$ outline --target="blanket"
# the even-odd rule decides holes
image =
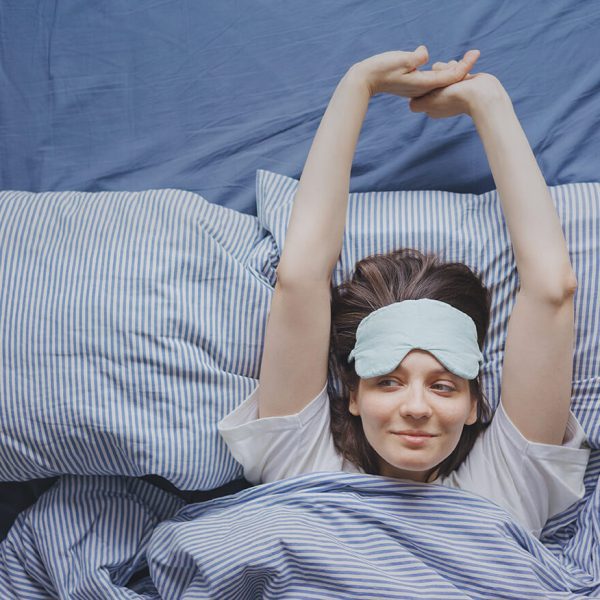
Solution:
[[[353,598],[359,599],[470,598],[541,599],[595,597],[600,596],[599,549],[600,533],[599,486],[591,490],[593,509],[578,517],[587,523],[588,555],[552,551],[511,519],[510,515],[491,501],[465,491],[371,475],[321,472],[248,488],[235,494],[184,506],[181,500],[136,478],[65,476],[30,509],[21,515],[0,549],[0,597],[6,600],[26,598],[65,598],[87,600],[97,598],[230,599]]]

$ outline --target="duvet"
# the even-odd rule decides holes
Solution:
[[[249,488],[230,496],[183,506],[181,500],[138,479],[113,477],[64,477],[30,509],[21,515],[0,548],[0,597],[7,600],[26,598],[128,598],[201,599],[312,598],[333,599],[496,598],[533,599],[594,597],[600,595],[600,576],[591,574],[600,557],[598,549],[599,514],[597,489],[579,518],[594,539],[584,560],[565,551],[554,552],[517,525],[502,508],[474,494],[441,486],[405,482],[372,475],[320,472]]]

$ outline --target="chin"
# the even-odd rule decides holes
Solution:
[[[396,472],[404,472],[409,474],[411,473],[415,475],[421,474],[424,472],[428,471],[438,465],[440,461],[436,462],[430,462],[430,461],[419,463],[412,462],[408,463],[393,463],[386,461],[388,470],[392,470]]]

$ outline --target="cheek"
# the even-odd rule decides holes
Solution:
[[[448,419],[455,421],[463,421],[469,413],[469,407],[464,403],[458,402],[445,406],[445,412]]]
[[[456,428],[462,430],[462,428],[469,417],[471,409],[470,403],[455,403],[457,404],[445,406],[444,409],[439,412],[440,420],[451,429]]]
[[[445,406],[444,408],[439,410],[437,414],[440,421],[443,424],[449,429],[455,429],[463,426],[468,414],[465,410],[463,406]]]
[[[393,406],[391,403],[383,402],[379,399],[365,397],[361,405],[361,417],[365,420],[372,423],[383,423],[389,419],[393,411]]]

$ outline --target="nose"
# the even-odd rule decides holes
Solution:
[[[400,411],[403,416],[410,416],[416,418],[420,418],[430,416],[432,412],[423,387],[419,385],[411,386],[407,390],[400,407]]]

